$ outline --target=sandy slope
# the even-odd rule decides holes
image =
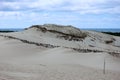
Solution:
[[[19,39],[26,40],[32,42],[47,44],[53,45],[56,46],[67,47],[71,48],[84,49],[96,50],[108,52],[115,52],[120,53],[120,37],[113,36],[97,32],[91,31],[80,31],[79,34],[82,32],[83,32],[87,33],[87,37],[84,38],[86,39],[81,39],[83,38],[69,36],[71,34],[77,34],[79,30],[76,30],[76,27],[74,31],[74,28],[71,28],[71,31],[69,32],[69,28],[65,30],[60,29],[59,32],[63,32],[68,34],[69,33],[69,35],[67,35],[67,36],[57,32],[58,31],[59,28],[55,30],[57,30],[57,31],[53,32],[49,31],[49,30],[54,30],[54,28],[52,29],[52,27],[48,28],[49,29],[44,32],[43,32],[40,27],[40,29],[35,27],[31,27],[33,28],[28,28],[28,30],[22,31],[21,32],[9,33],[4,34],[0,33],[0,35],[9,36],[11,36]],[[112,43],[106,44],[105,42],[108,41],[113,41]],[[67,39],[67,40],[65,39],[66,37]],[[73,39],[70,38],[72,37]],[[80,41],[77,41],[78,40]],[[94,47],[91,47],[92,46]]]
[[[44,32],[40,31],[35,28],[31,28],[25,31],[12,33],[0,33],[0,35],[4,35],[0,37],[0,80],[120,80],[120,58],[112,55],[108,54],[108,52],[115,52],[119,53],[120,49],[120,42],[119,44],[120,38],[118,37],[112,36],[90,31],[85,31],[90,34],[84,39],[79,41],[75,41],[65,40],[64,38],[60,38],[57,36],[63,36],[62,34],[58,33],[53,33],[48,31]],[[104,52],[95,52],[97,53],[91,52],[86,52],[88,53],[83,52],[79,52],[72,49],[73,48],[87,49],[94,50],[100,50]],[[105,41],[113,39],[114,37],[115,41],[113,43],[109,44],[105,44]],[[65,30],[61,30],[64,32],[70,33],[66,31],[71,29],[71,27],[70,27]],[[33,44],[33,42],[35,43],[42,43],[42,46]],[[15,37],[15,39],[4,37],[5,36]],[[104,65],[104,61],[105,63],[105,74],[103,73]],[[57,46],[59,47],[52,47],[46,48],[51,45]],[[22,43],[24,42],[19,40],[29,41],[24,43]],[[43,45],[43,44],[47,44],[47,47]],[[74,30],[75,29],[73,27],[72,30]],[[73,31],[74,35],[76,33]],[[75,30],[75,31],[79,31],[80,30]],[[92,45],[92,47],[90,46],[88,45]]]
[[[41,47],[37,47],[37,46],[24,43],[21,42],[16,40],[8,39],[1,37],[0,38],[0,80],[118,80],[120,79],[119,74],[120,76],[120,68],[119,70],[120,64],[120,59],[112,56],[105,53],[79,53],[70,49],[62,48],[63,47],[58,48],[48,49]],[[103,74],[103,61],[105,56],[106,58],[106,74]]]

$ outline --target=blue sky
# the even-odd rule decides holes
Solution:
[[[79,28],[120,28],[120,0],[0,0],[0,28],[25,28],[35,24],[43,24],[47,23],[58,24],[67,25],[71,25],[75,26]]]

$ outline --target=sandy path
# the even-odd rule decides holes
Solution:
[[[32,65],[23,65],[19,64],[21,65],[9,64],[2,64],[2,66],[0,66],[0,78],[2,78],[6,80],[120,80],[119,74],[118,74],[114,72],[106,72],[105,76],[102,71],[97,69],[89,68],[84,66],[76,65],[61,65],[59,66],[55,65],[49,66],[51,65],[34,65],[36,64]]]

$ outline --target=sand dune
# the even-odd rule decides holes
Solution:
[[[0,33],[0,80],[120,80],[120,60],[119,56],[120,52],[120,42],[120,38],[118,37],[113,36],[104,34],[92,31],[82,31],[70,26],[66,29],[64,30],[56,28],[54,24],[55,32],[53,27],[49,27],[49,25],[41,25],[42,27],[38,26],[37,27],[37,28],[33,26],[24,31],[11,33]],[[74,36],[70,34],[76,34],[75,31],[79,31],[84,35],[88,35],[83,38],[82,39],[82,35],[78,36]],[[44,31],[41,31],[41,28],[44,28],[44,26],[46,26]],[[110,42],[111,43],[106,43],[106,41]],[[105,74],[104,71],[104,66],[105,68]],[[54,30],[52,32],[49,31]],[[112,42],[110,41],[113,40]]]

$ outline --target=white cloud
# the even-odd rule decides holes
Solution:
[[[11,3],[10,0],[7,0],[7,2],[3,1],[5,2],[0,2],[1,6],[0,10],[1,9],[2,10],[6,9],[17,10],[29,10],[36,11],[34,10],[42,11],[40,10],[52,11],[74,11],[74,12],[78,11],[82,13],[102,13],[104,9],[105,10],[110,9],[114,8],[118,6],[119,3],[120,6],[120,1],[118,0],[113,0],[115,1],[111,0],[21,0],[17,1],[17,0],[16,1],[14,0],[14,2],[12,1]],[[108,13],[112,13],[108,11],[110,10],[108,10],[107,14]],[[115,4],[114,5],[112,4],[111,3],[111,2]],[[117,10],[117,12],[120,11],[120,10]],[[115,5],[116,3],[117,5]]]
[[[13,27],[13,25],[16,26],[24,26],[26,27],[33,24],[39,24],[50,23],[65,24],[69,24],[78,26],[89,27],[89,26],[94,27],[98,27],[102,25],[104,26],[102,27],[109,26],[119,26],[119,22],[120,20],[118,16],[119,16],[120,12],[120,0],[0,0],[0,27],[3,26],[9,26]],[[91,14],[95,14],[96,15],[91,15]],[[82,14],[84,15],[81,15]]]
[[[17,11],[12,12],[10,11],[5,12],[7,11],[0,11],[0,16],[3,18],[8,18],[13,17],[22,16],[23,14]]]

